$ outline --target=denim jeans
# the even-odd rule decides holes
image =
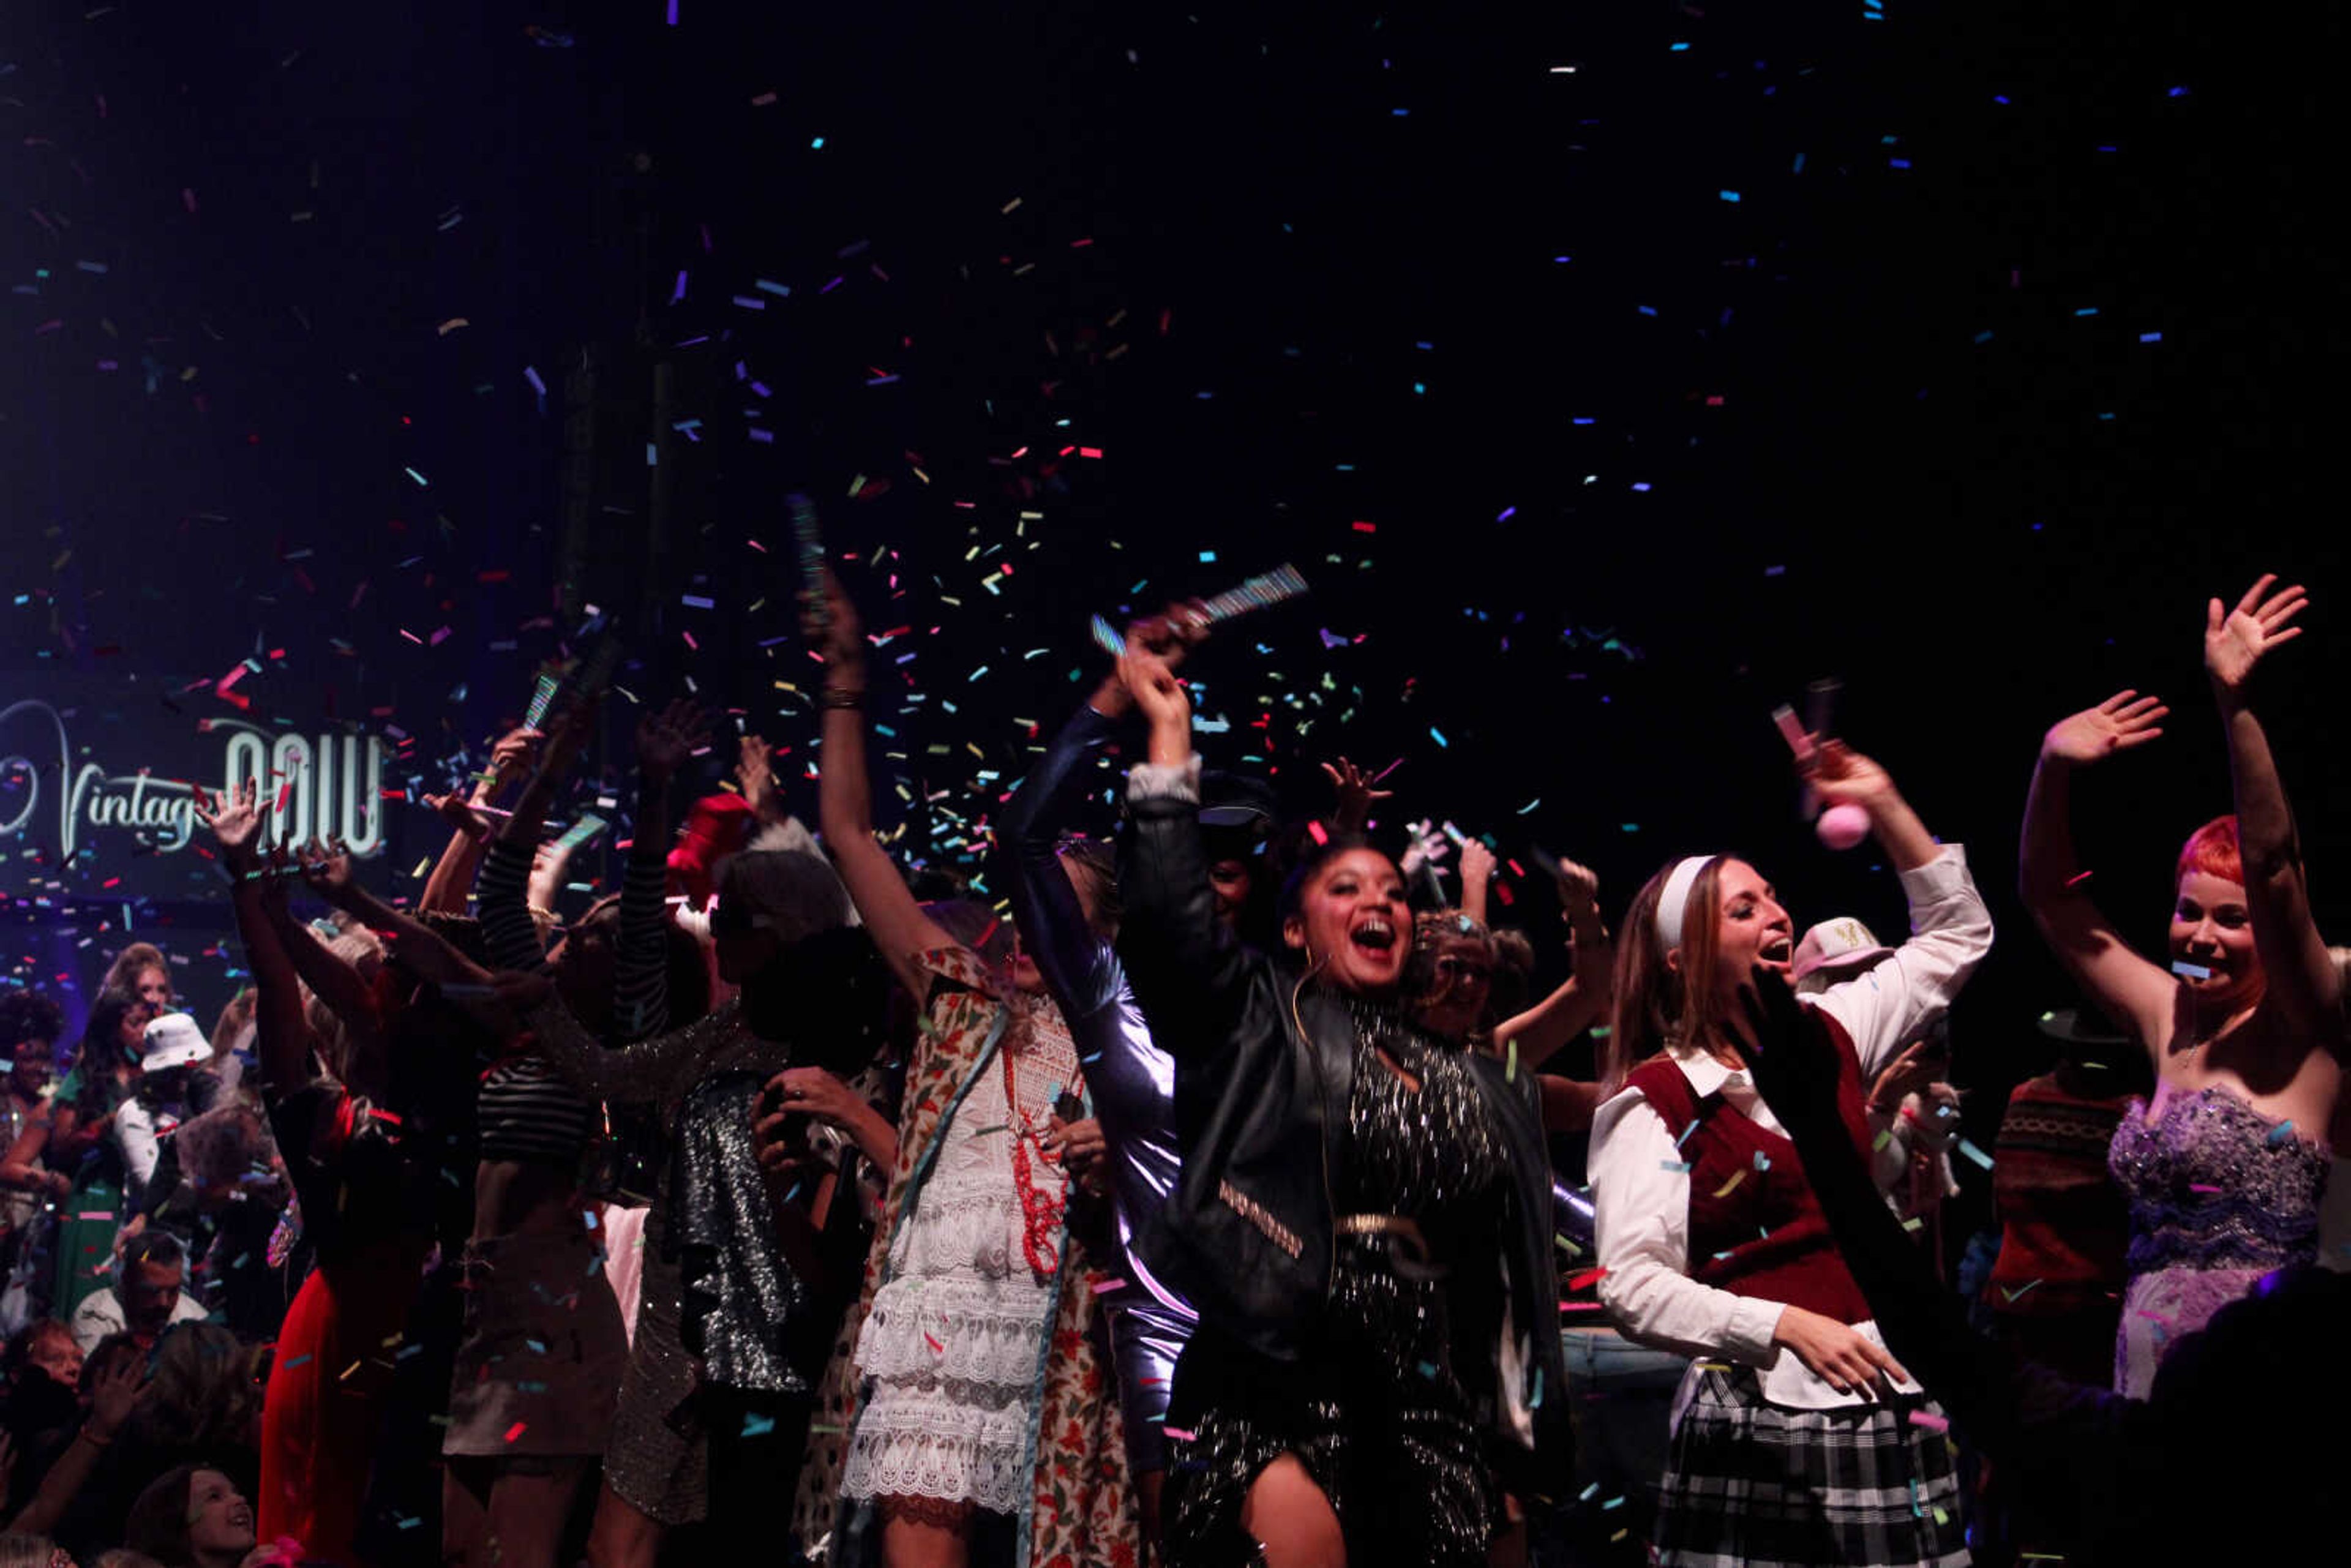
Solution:
[[[1689,1358],[1635,1345],[1612,1330],[1575,1328],[1562,1333],[1576,1448],[1576,1471],[1558,1519],[1539,1532],[1534,1559],[1545,1568],[1590,1568],[1596,1564],[1645,1563],[1658,1489],[1669,1453],[1671,1409]]]

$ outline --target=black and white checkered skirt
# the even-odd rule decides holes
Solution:
[[[1693,1369],[1694,1385],[1674,1431],[1656,1532],[1663,1568],[1961,1568],[1970,1562],[1964,1540],[1953,1448],[1944,1433],[1911,1422],[1912,1412],[1938,1413],[1931,1403],[1914,1396],[1865,1406],[1805,1411],[1768,1404],[1754,1369],[1710,1364]]]

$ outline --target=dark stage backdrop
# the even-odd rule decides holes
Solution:
[[[629,649],[591,789],[620,781],[635,704],[692,689],[806,763],[810,724],[782,494],[806,487],[881,646],[882,810],[909,854],[967,871],[975,834],[1101,665],[1085,622],[1295,561],[1312,596],[1233,629],[1197,665],[1212,750],[1314,807],[1324,757],[1395,767],[1389,827],[1426,816],[1595,863],[1612,909],[1672,855],[1737,846],[1773,875],[1800,917],[1901,918],[1891,875],[1811,839],[1768,712],[1823,675],[1844,679],[1838,730],[1890,767],[1938,832],[1967,843],[2003,933],[1958,1023],[1980,1141],[2007,1084],[2044,1060],[2032,1018],[2072,999],[2011,895],[2016,821],[2037,735],[2055,716],[2132,685],[2172,700],[2170,734],[2090,783],[2083,828],[2098,892],[2136,938],[2158,939],[2175,845],[2228,799],[2198,647],[2203,603],[2272,568],[2312,582],[2311,635],[2282,654],[2268,699],[2329,925],[2350,931],[2351,830],[2332,745],[2346,581],[2333,484],[2345,334],[2326,84],[2344,24],[2323,9],[2275,25],[2206,5],[1879,4],[957,5],[64,4],[20,0],[0,16],[0,689],[65,709],[74,768],[220,767],[218,723],[385,740],[386,886],[408,894],[433,835],[415,796],[463,776],[590,609],[612,615]],[[24,834],[3,843],[11,974],[83,986],[129,927],[173,946],[189,994],[215,1005],[230,978],[218,901],[191,896],[184,853],[65,867]],[[1511,914],[1554,940],[1548,890],[1511,876]]]

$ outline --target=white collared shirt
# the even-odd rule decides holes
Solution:
[[[1688,1275],[1689,1177],[1671,1129],[1640,1092],[1627,1088],[1602,1105],[1594,1120],[1589,1168],[1593,1193],[1599,1298],[1624,1335],[1644,1344],[1761,1368],[1765,1398],[1791,1408],[1823,1408],[1862,1403],[1859,1395],[1841,1394],[1772,1340],[1783,1304],[1704,1285]],[[1968,872],[1962,849],[1953,844],[1926,866],[1900,873],[1910,911],[1911,938],[1874,967],[1803,1000],[1834,1018],[1854,1041],[1865,1082],[1943,1012],[1992,943],[1990,913]],[[1745,1073],[1697,1049],[1677,1048],[1671,1054],[1696,1096],[1720,1093],[1726,1103],[1771,1133],[1786,1134]],[[1873,1322],[1854,1325],[1864,1337],[1884,1344]]]

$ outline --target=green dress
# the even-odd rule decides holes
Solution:
[[[110,1283],[110,1272],[100,1272],[110,1263],[124,1198],[125,1175],[119,1149],[110,1135],[87,1153],[74,1173],[75,1187],[60,1203],[51,1249],[53,1277],[50,1315],[68,1322],[80,1302]],[[76,1067],[59,1085],[51,1108],[74,1105],[80,1089],[81,1068]],[[110,1078],[106,1089],[110,1113],[131,1097],[132,1091]]]

